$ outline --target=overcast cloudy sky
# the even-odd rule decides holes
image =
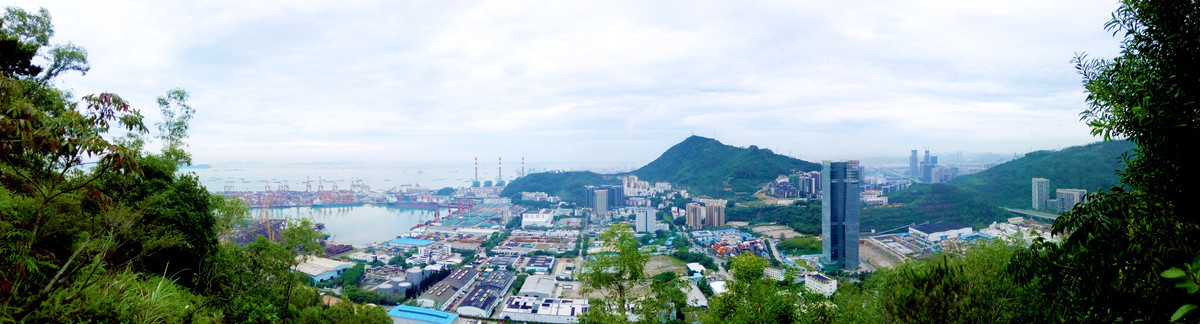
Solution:
[[[1079,51],[1098,57],[1113,57],[1119,41],[1103,28],[1117,1],[1023,0],[997,1],[632,1],[268,1],[218,0],[210,1],[19,1],[10,4],[33,10],[44,5],[54,17],[56,43],[72,42],[88,49],[92,72],[62,78],[58,84],[79,93],[116,92],[140,107],[151,123],[159,118],[153,98],[176,86],[190,90],[196,113],[189,143],[197,164],[234,161],[345,162],[374,161],[451,162],[502,157],[535,161],[615,161],[642,164],[693,133],[738,146],[758,145],[808,160],[907,155],[908,150],[927,146],[935,152],[1023,152],[1096,142],[1077,116],[1084,108],[1081,82],[1069,60]]]

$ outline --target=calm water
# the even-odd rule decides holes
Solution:
[[[340,243],[357,244],[368,244],[390,239],[399,234],[405,233],[414,226],[420,223],[434,218],[434,211],[430,209],[400,208],[375,205],[366,205],[355,207],[317,208],[306,207],[278,208],[270,209],[270,218],[290,218],[305,217],[315,222],[325,224],[326,230],[331,236],[329,240]],[[251,217],[258,217],[262,209],[252,209]]]
[[[415,185],[434,190],[445,187],[463,187],[470,186],[475,177],[475,164],[471,161],[467,163],[451,164],[405,163],[381,164],[347,163],[210,163],[211,168],[200,169],[192,168],[181,170],[186,173],[194,173],[208,190],[215,192],[225,191],[227,187],[235,191],[261,191],[268,186],[275,191],[285,184],[293,191],[305,191],[310,183],[313,191],[318,190],[323,179],[323,189],[331,190],[335,182],[341,190],[350,189],[354,180],[361,180],[374,191],[384,191],[403,185]],[[433,219],[433,211],[428,209],[415,209],[367,205],[358,207],[324,208],[302,207],[271,209],[271,218],[305,217],[324,224],[333,241],[352,244],[367,244],[390,239],[406,232],[418,223]],[[479,180],[496,180],[499,173],[495,160],[487,161],[480,159]],[[510,181],[520,173],[521,167],[519,160],[515,162],[505,160],[503,180]],[[569,165],[531,165],[527,171],[532,172],[548,169],[576,169]],[[258,218],[260,210],[252,210],[252,217]]]

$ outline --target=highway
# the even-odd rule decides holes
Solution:
[[[1057,219],[1060,215],[1050,213],[1040,212],[1030,210],[1001,207],[1010,212],[1022,215],[1041,219],[1042,220],[1048,220],[1052,222]]]

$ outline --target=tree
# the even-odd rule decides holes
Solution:
[[[1089,59],[1082,54],[1074,61],[1083,78],[1089,108],[1080,114],[1094,133],[1107,139],[1124,137],[1137,145],[1133,154],[1124,156],[1125,170],[1118,172],[1122,185],[1084,197],[1087,202],[1062,215],[1055,223],[1053,231],[1058,234],[1070,234],[1061,244],[1041,243],[1017,259],[1026,260],[1013,269],[1026,280],[1045,285],[1046,312],[1075,321],[1166,321],[1189,296],[1158,275],[1170,267],[1186,264],[1200,252],[1200,204],[1195,198],[1200,172],[1196,167],[1200,159],[1194,151],[1200,144],[1200,39],[1200,2],[1183,0],[1162,1],[1124,0],[1105,27],[1122,37],[1122,52],[1115,60]]]
[[[762,272],[767,268],[767,261],[747,251],[732,261],[731,269],[734,279],[727,283],[728,292],[715,296],[709,300],[709,310],[702,319],[701,323],[786,323],[809,322],[827,322],[830,316],[832,305],[821,295],[812,293],[794,286],[780,287],[776,281],[765,279]]]
[[[158,136],[163,142],[163,154],[172,158],[179,164],[191,165],[191,155],[182,149],[186,146],[184,140],[188,137],[189,123],[195,111],[187,102],[189,95],[186,90],[177,88],[169,91],[164,95],[157,98],[157,103],[164,120],[156,124],[159,132]]]
[[[649,254],[638,249],[638,243],[631,228],[626,223],[617,223],[601,234],[599,238],[610,252],[599,253],[591,255],[594,259],[583,263],[579,276],[584,292],[588,293],[599,290],[603,290],[609,293],[611,304],[606,301],[592,307],[581,319],[581,323],[591,316],[593,321],[601,316],[592,313],[606,313],[610,311],[622,318],[627,317],[630,291],[633,287],[643,284],[645,266],[649,259]]]

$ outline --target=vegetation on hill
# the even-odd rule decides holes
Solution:
[[[916,184],[905,190],[888,195],[890,204],[896,204],[900,206],[867,207],[863,209],[860,220],[861,231],[877,230],[882,231],[906,225],[929,222],[950,221],[959,222],[977,228],[985,227],[993,221],[1004,221],[1010,216],[1008,212],[1001,209],[987,200],[977,192],[962,189],[946,184]]]
[[[821,169],[819,164],[805,161],[774,153],[770,150],[756,147],[741,148],[723,144],[714,139],[697,136],[692,136],[668,149],[660,157],[632,173],[643,180],[670,182],[678,187],[687,188],[694,194],[723,198],[749,197],[763,185],[781,175],[786,175],[798,171],[812,171]]]
[[[503,197],[520,198],[520,192],[544,192],[550,195],[559,197],[563,201],[578,204],[584,203],[583,188],[588,185],[620,184],[620,180],[611,175],[603,175],[588,171],[573,171],[571,172],[547,172],[533,173],[511,181],[500,194]]]
[[[975,191],[983,194],[989,201],[1002,206],[1027,209],[1031,207],[1031,178],[1045,178],[1050,180],[1050,192],[1060,188],[1083,189],[1094,192],[1111,187],[1120,181],[1116,173],[1122,168],[1120,161],[1123,154],[1130,153],[1135,145],[1128,141],[1108,141],[1066,148],[1058,151],[1039,151],[1028,153],[1024,157],[1001,164],[978,173],[955,178],[950,183],[961,188]]]

